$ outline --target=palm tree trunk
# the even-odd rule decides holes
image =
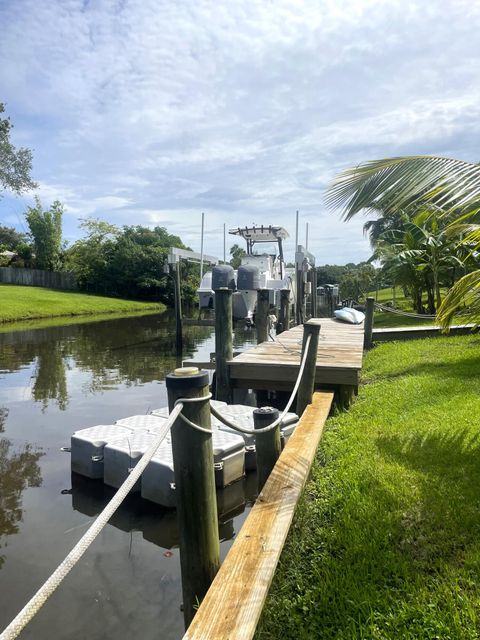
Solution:
[[[419,288],[415,288],[413,291],[413,296],[414,306],[417,314],[423,314],[424,312],[423,306],[422,303],[422,290]]]
[[[437,311],[441,305],[441,294],[439,282],[438,277],[438,273],[434,272],[434,285],[436,301],[436,305]]]

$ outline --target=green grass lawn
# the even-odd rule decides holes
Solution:
[[[378,328],[416,326],[427,326],[437,324],[435,319],[424,319],[420,316],[413,318],[389,312],[383,312],[376,309],[374,319],[374,326]],[[404,296],[402,289],[400,287],[396,287],[394,296],[393,288],[386,288],[378,291],[378,303],[383,304],[392,303],[395,299],[395,308],[411,313],[415,313],[412,307],[412,301]],[[459,317],[454,323],[463,324],[463,320]],[[367,295],[377,298],[376,292],[372,292]],[[442,292],[444,297],[447,291],[445,288]],[[427,303],[425,298],[424,302],[426,307]]]
[[[480,336],[461,336],[379,345],[367,355],[360,394],[350,411],[330,419],[308,483],[292,526],[256,637],[260,639],[412,639],[480,639]]]
[[[0,323],[42,318],[89,315],[108,313],[117,314],[131,312],[152,310],[163,311],[166,307],[159,303],[149,303],[111,298],[80,293],[59,291],[45,288],[0,284]]]

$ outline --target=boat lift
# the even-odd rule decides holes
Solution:
[[[174,286],[174,296],[176,329],[176,347],[177,353],[181,353],[183,345],[183,322],[181,296],[180,261],[185,260],[189,262],[199,263],[203,271],[203,264],[215,265],[219,263],[219,259],[213,256],[204,255],[203,252],[199,253],[175,247],[171,247],[167,257],[167,262],[165,266],[165,272],[170,274],[173,280]]]

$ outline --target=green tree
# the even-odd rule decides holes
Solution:
[[[237,244],[234,244],[230,249],[230,254],[232,257],[230,261],[230,265],[236,270],[240,266],[242,257],[246,255],[246,251],[241,247]]]
[[[10,189],[18,194],[36,187],[37,186],[30,176],[32,165],[32,156],[31,151],[25,148],[17,148],[10,142],[10,134],[13,126],[9,118],[0,118],[0,186],[4,189]],[[5,112],[4,104],[0,102],[0,114]]]
[[[109,267],[107,279],[117,290],[122,295],[135,298],[157,299],[168,304],[173,304],[173,289],[171,280],[166,276],[163,269],[170,247],[187,248],[178,236],[171,234],[163,227],[156,227],[152,229],[138,225],[136,226],[124,226],[122,232],[118,237]],[[189,303],[193,302],[193,297],[198,286],[198,266],[182,263],[182,292],[185,302]]]
[[[35,256],[35,266],[40,269],[51,270],[57,270],[61,268],[62,236],[62,226],[63,206],[59,201],[55,201],[51,206],[49,210],[43,210],[40,199],[37,195],[35,198],[35,206],[28,209],[25,215],[33,240],[33,244]]]
[[[20,244],[25,243],[27,238],[26,234],[18,232],[14,227],[0,226],[0,245],[4,246],[8,250],[15,251]]]
[[[449,233],[448,223],[445,217],[440,215],[436,209],[424,208],[411,220],[406,217],[396,229],[386,232],[379,237],[374,258],[382,259],[394,281],[402,285],[411,295],[416,313],[423,313],[422,290],[427,291],[429,313],[435,313],[441,303],[441,287],[450,280],[452,272],[462,268],[462,262],[457,255],[458,238]]]
[[[438,311],[438,320],[445,328],[450,325],[456,313],[464,303],[467,307],[462,312],[465,320],[480,324],[480,275],[477,253],[480,247],[480,165],[448,158],[431,156],[411,156],[371,161],[345,171],[338,176],[327,191],[327,203],[333,207],[341,207],[344,220],[349,220],[360,212],[370,213],[380,210],[396,211],[413,207],[417,210],[424,205],[434,205],[448,220],[449,232],[459,235],[459,258],[461,245],[470,247],[469,257],[474,256],[477,268],[457,281],[449,291]]]
[[[173,289],[171,281],[164,272],[164,267],[170,247],[187,248],[178,236],[171,234],[163,227],[148,228],[141,226],[125,226],[121,229],[103,221],[88,219],[82,222],[81,227],[87,231],[87,236],[77,241],[67,252],[67,265],[76,273],[79,284],[83,288],[130,298],[155,299],[172,305],[173,299]],[[185,302],[190,303],[194,301],[198,284],[199,265],[186,264],[182,262],[182,292]]]
[[[79,286],[85,290],[106,291],[106,285],[108,270],[116,245],[117,240],[122,231],[117,226],[101,220],[92,218],[82,219],[79,226],[86,233],[85,237],[75,242],[66,253],[66,266],[75,273]]]
[[[361,263],[344,272],[339,281],[340,294],[342,298],[350,298],[357,301],[372,289],[374,285],[376,273],[375,269],[371,264],[365,263]]]
[[[325,284],[334,284],[338,283],[345,274],[356,266],[352,263],[345,265],[321,265],[316,268],[317,274],[317,283],[319,286]]]
[[[34,263],[33,248],[31,244],[25,242],[18,245],[16,249],[17,254],[17,258],[15,260],[14,265],[19,267],[32,268]]]

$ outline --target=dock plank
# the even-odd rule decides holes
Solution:
[[[316,392],[279,459],[219,571],[185,635],[183,640],[250,640],[253,636],[300,496],[308,476],[333,400],[333,392]]]

